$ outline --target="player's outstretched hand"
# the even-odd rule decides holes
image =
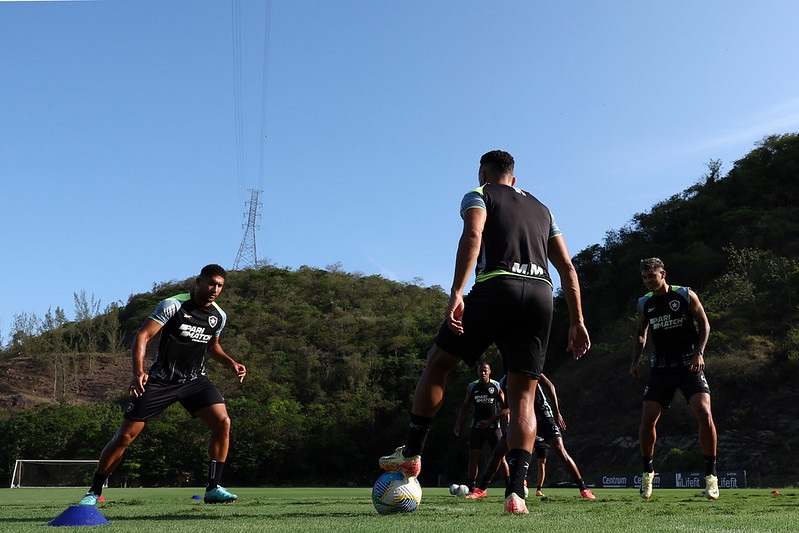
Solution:
[[[245,377],[247,372],[246,371],[246,367],[243,365],[239,363],[234,363],[233,368],[235,372],[241,383]]]
[[[559,411],[556,415],[556,422],[558,426],[562,431],[566,431],[566,424],[560,412]]]
[[[590,338],[584,323],[580,322],[570,326],[569,331],[569,341],[566,350],[571,351],[575,360],[577,360],[584,355],[589,350],[591,345]]]
[[[134,374],[131,380],[131,384],[128,391],[130,396],[137,397],[141,396],[144,392],[144,388],[148,379],[148,374],[142,371]]]
[[[702,353],[695,353],[692,358],[690,364],[689,371],[696,373],[703,371],[705,367],[704,359]]]
[[[457,335],[462,335],[464,330],[463,329],[462,319],[465,306],[463,299],[462,294],[458,293],[453,293],[450,297],[448,307],[446,314],[446,319],[449,329]]]

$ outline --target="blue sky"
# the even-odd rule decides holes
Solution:
[[[440,0],[273,0],[101,0],[93,1],[0,1],[0,212],[3,290],[0,294],[0,335],[7,340],[15,314],[44,314],[58,305],[74,317],[73,294],[83,291],[106,305],[152,289],[153,284],[193,276],[207,262],[232,267],[241,241],[248,188],[263,188],[257,244],[259,258],[284,267],[341,265],[344,270],[449,288],[459,227],[458,206],[464,192],[476,185],[477,162],[483,152],[500,147],[515,155],[518,185],[537,195],[554,213],[573,255],[627,223],[631,217],[700,180],[710,159],[721,159],[724,174],[765,135],[799,131],[799,3],[792,1],[585,1],[579,2]]]

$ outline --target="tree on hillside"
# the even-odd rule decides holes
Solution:
[[[724,250],[727,246],[773,251],[776,255],[788,258],[799,256],[799,240],[795,238],[799,230],[799,179],[799,134],[785,134],[765,137],[751,153],[736,162],[726,177],[720,178],[720,163],[712,160],[708,165],[708,173],[695,185],[655,205],[647,212],[635,214],[629,224],[620,229],[608,231],[603,246],[595,245],[578,253],[574,261],[583,285],[587,320],[600,330],[628,307],[640,285],[637,275],[637,262],[644,257],[658,256],[665,260],[670,272],[700,291],[725,271],[727,256]]]

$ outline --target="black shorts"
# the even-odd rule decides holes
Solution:
[[[548,455],[549,446],[544,438],[537,434],[534,445],[534,455],[539,459],[546,459]]]
[[[469,438],[469,445],[471,450],[475,450],[482,449],[483,445],[487,442],[492,450],[497,446],[503,435],[502,431],[500,427],[481,429],[476,427],[472,427]]]
[[[453,333],[444,321],[434,342],[437,346],[462,360],[469,365],[474,365],[493,342],[501,353],[505,372],[519,372],[538,378],[543,369],[552,319],[553,299],[551,286],[542,281],[503,275],[476,284],[464,299],[465,306],[463,320],[464,333],[460,336]]]
[[[136,421],[147,421],[155,418],[175,402],[179,402],[185,410],[194,416],[200,409],[219,403],[224,403],[224,399],[220,392],[205,376],[180,384],[171,384],[150,380],[146,383],[144,393],[137,398],[132,398],[128,404],[124,415],[125,419]]]
[[[649,378],[648,383],[644,390],[643,401],[654,401],[660,403],[664,409],[668,409],[673,399],[676,390],[680,389],[687,403],[695,393],[705,393],[710,394],[710,389],[705,376],[703,372],[692,372],[687,368],[682,370],[661,372],[651,372]]]
[[[552,417],[548,417],[546,418],[537,418],[537,437],[541,437],[546,442],[548,442],[554,438],[563,436],[554,418]]]

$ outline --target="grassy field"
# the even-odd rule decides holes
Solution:
[[[771,494],[772,489],[723,490],[719,501],[707,501],[697,489],[657,489],[651,501],[643,501],[633,489],[596,489],[597,501],[581,500],[576,489],[546,489],[547,498],[528,497],[529,515],[511,516],[502,514],[502,489],[491,489],[487,498],[476,501],[451,496],[445,488],[425,488],[422,505],[413,514],[381,516],[372,507],[369,488],[230,488],[239,495],[239,502],[223,505],[206,505],[192,498],[200,489],[105,489],[106,502],[98,505],[98,509],[111,525],[76,528],[80,531],[115,531],[122,532],[167,531],[171,533],[217,531],[224,533],[245,531],[406,532],[463,532],[481,530],[564,532],[665,531],[694,532],[770,532],[799,531],[799,489],[780,489],[780,495]],[[47,524],[79,499],[84,491],[80,489],[0,489],[0,532],[53,531]]]

